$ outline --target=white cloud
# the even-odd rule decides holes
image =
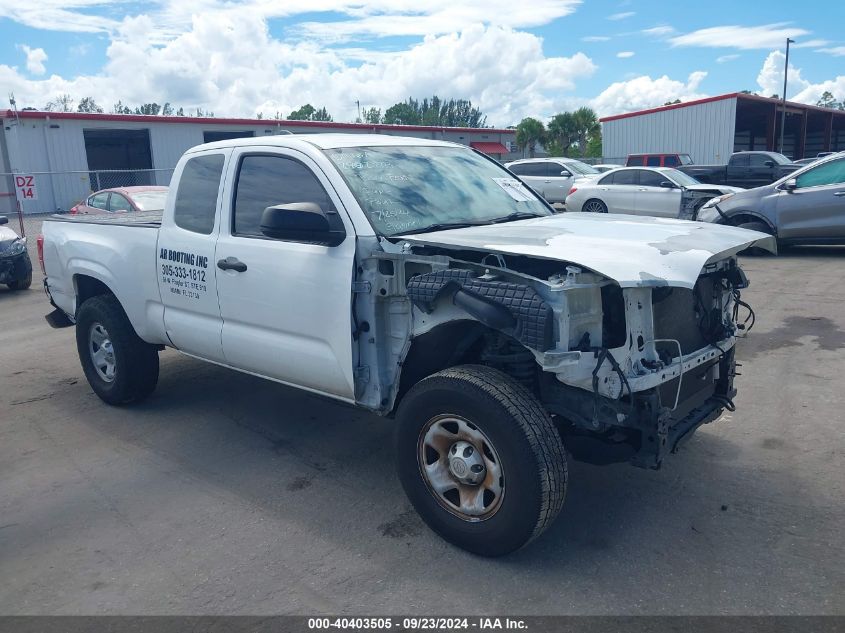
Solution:
[[[737,59],[741,56],[737,54],[730,54],[724,55],[716,58],[716,63],[725,63]]]
[[[117,29],[107,50],[108,62],[99,74],[66,79],[55,75],[39,81],[29,80],[7,66],[0,66],[0,83],[13,89],[20,105],[42,106],[58,94],[67,93],[79,99],[90,94],[108,111],[118,99],[133,105],[152,101],[213,110],[218,116],[250,116],[261,110],[269,116],[278,111],[285,114],[305,103],[326,107],[338,122],[354,120],[357,99],[363,105],[385,107],[411,96],[420,98],[433,95],[470,99],[488,115],[488,124],[509,125],[527,115],[547,116],[570,105],[576,82],[591,75],[597,66],[581,52],[567,57],[545,57],[541,39],[532,34],[499,27],[470,26],[459,33],[425,37],[422,42],[406,50],[368,56],[359,49],[346,57],[342,51],[322,47],[313,42],[287,42],[272,38],[262,17],[237,11],[197,14],[190,29],[164,45],[156,45],[150,16],[126,18]]]
[[[586,36],[581,38],[582,41],[587,42],[603,42],[608,41],[612,38],[608,36]]]
[[[648,36],[657,37],[664,37],[671,34],[675,32],[674,28],[668,25],[661,25],[650,28],[642,30],[641,33]]]
[[[608,16],[607,19],[615,21],[622,20],[634,16],[636,12],[630,11],[628,12],[622,12],[613,14]]]
[[[34,48],[34,49],[27,45],[19,45],[18,48],[24,52],[26,57],[26,67],[29,72],[36,75],[44,74],[46,70],[44,63],[49,58],[43,48]]]
[[[757,82],[761,89],[763,96],[768,96],[777,94],[782,96],[785,54],[780,51],[772,51],[766,58],[757,78]],[[787,99],[795,93],[801,91],[808,87],[810,83],[802,78],[800,69],[790,64],[788,78]]]
[[[622,82],[613,83],[598,96],[591,101],[592,106],[600,116],[605,116],[660,106],[667,102],[676,100],[687,101],[708,96],[698,91],[700,84],[706,78],[707,72],[697,71],[690,74],[686,82],[673,80],[666,76],[653,79],[649,76],[641,76]]]
[[[845,56],[845,46],[839,46],[837,47],[821,48],[815,51],[816,52],[826,53],[837,57],[841,56]]]
[[[830,92],[836,100],[845,100],[845,75],[840,75],[833,79],[814,84],[801,76],[801,69],[797,68],[790,64],[789,68],[787,98],[800,103],[815,104],[825,91]],[[784,53],[777,51],[772,51],[766,58],[758,76],[757,81],[761,88],[764,96],[781,93],[783,89],[783,71],[785,59]]]
[[[747,49],[772,48],[785,45],[786,38],[794,38],[809,34],[807,30],[790,26],[786,23],[776,23],[752,27],[730,25],[706,28],[677,36],[669,39],[673,46],[726,47],[730,48]]]
[[[813,39],[801,41],[791,45],[792,48],[806,48],[821,47],[826,46],[831,43],[827,40],[819,39]]]
[[[616,54],[617,59],[618,58],[629,58],[634,57],[635,53],[631,51],[621,51]]]
[[[109,0],[40,0],[30,3],[11,0],[0,0],[0,14],[14,21],[33,28],[53,31],[94,33],[99,32],[106,32],[115,28],[120,23],[112,19],[89,13],[91,9],[104,8],[109,4]]]

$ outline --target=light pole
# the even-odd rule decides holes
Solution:
[[[785,127],[786,107],[787,78],[788,76],[789,44],[795,42],[789,38],[786,39],[786,55],[784,71],[784,86],[782,96],[782,102],[781,125],[780,133],[779,152],[783,154],[784,136]]]

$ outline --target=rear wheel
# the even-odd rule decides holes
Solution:
[[[582,207],[582,212],[595,213],[608,213],[608,209],[605,203],[598,199],[591,199],[586,201]]]
[[[150,395],[156,386],[159,370],[159,361],[156,347],[145,342],[137,335],[117,299],[111,295],[99,295],[86,300],[77,311],[76,334],[78,352],[83,370],[89,383],[96,394],[108,404],[119,405],[140,401]]]
[[[503,373],[487,367],[467,365],[444,370],[426,378],[412,388],[403,399],[397,415],[397,469],[401,483],[412,504],[426,523],[444,539],[468,551],[487,556],[500,556],[520,548],[541,534],[552,522],[562,508],[567,484],[567,467],[564,449],[558,433],[537,399],[524,387]]]

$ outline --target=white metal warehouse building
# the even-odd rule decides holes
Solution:
[[[755,150],[778,151],[783,104],[781,100],[740,93],[732,93],[698,100],[602,118],[603,157],[608,162],[622,163],[629,154],[648,153],[688,153],[696,164],[724,164],[734,151]],[[786,101],[783,153],[793,159],[816,156],[820,151],[845,151],[845,112]]]
[[[23,211],[28,214],[67,210],[94,190],[116,186],[169,184],[173,169],[184,151],[202,143],[240,137],[255,137],[289,133],[306,134],[325,132],[361,134],[374,133],[451,141],[471,146],[501,161],[518,159],[514,129],[466,128],[276,120],[72,113],[63,113],[26,110],[18,112],[8,111],[2,113],[3,131],[0,142],[0,215],[16,212],[16,196],[13,174],[32,174],[36,183],[37,199],[22,201]]]

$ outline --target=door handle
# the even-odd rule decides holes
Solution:
[[[227,257],[227,258],[218,260],[217,267],[223,270],[233,270],[237,272],[245,272],[247,269],[247,265],[234,257]]]
[[[837,197],[841,197],[845,196],[845,191],[837,191],[839,192],[835,192],[833,195]]]
[[[544,183],[551,183],[551,181],[549,180],[545,180]]]

